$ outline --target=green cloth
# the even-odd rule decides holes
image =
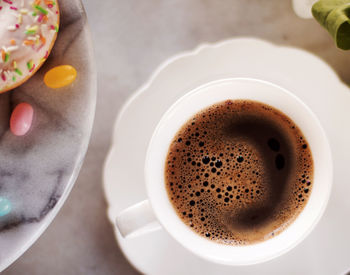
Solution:
[[[345,50],[350,50],[350,0],[320,0],[313,5],[312,9],[312,13],[314,17],[322,26],[326,28],[331,35],[335,41],[338,48]]]

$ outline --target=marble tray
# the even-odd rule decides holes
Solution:
[[[96,99],[97,84],[91,39],[86,17],[82,4],[79,0],[60,0],[61,22],[57,41],[49,58],[42,68],[26,83],[13,91],[0,95],[0,195],[9,199],[12,203],[12,212],[8,215],[0,218],[0,272],[27,250],[43,232],[53,219],[65,201],[73,185],[81,167],[88,145],[93,122]],[[14,137],[9,130],[9,117],[14,106],[21,102],[28,102],[34,107],[35,115],[31,131],[24,137]],[[78,70],[77,80],[70,86],[54,91],[43,84],[43,77],[46,71],[55,66],[69,63]]]

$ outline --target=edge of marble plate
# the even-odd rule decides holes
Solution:
[[[46,216],[41,224],[32,236],[28,238],[21,248],[10,256],[2,261],[1,260],[0,267],[0,272],[1,272],[11,265],[14,262],[31,247],[34,243],[44,232],[51,223],[58,213],[61,208],[68,197],[71,191],[78,176],[86,155],[91,136],[95,114],[96,109],[97,87],[97,72],[95,64],[96,63],[94,54],[92,37],[87,16],[85,10],[84,6],[81,0],[77,0],[77,5],[80,5],[82,11],[83,16],[85,16],[85,27],[82,31],[88,41],[87,46],[88,51],[87,51],[86,55],[91,57],[88,63],[91,73],[89,81],[90,83],[89,85],[91,90],[95,90],[93,94],[94,103],[90,104],[93,106],[90,117],[87,121],[89,125],[87,128],[87,133],[86,140],[85,144],[82,144],[82,150],[80,155],[76,161],[77,165],[74,169],[74,171],[67,182],[66,186],[60,198],[55,206]]]

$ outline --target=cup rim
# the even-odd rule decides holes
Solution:
[[[178,242],[186,248],[201,257],[214,262],[229,265],[250,265],[268,261],[285,253],[293,248],[309,235],[321,218],[326,208],[330,196],[333,176],[333,167],[331,151],[327,137],[323,128],[317,117],[305,103],[289,91],[275,84],[262,80],[251,78],[226,78],[212,81],[193,89],[177,100],[163,115],[154,131],[147,150],[145,165],[146,190],[152,207],[158,220],[165,230]],[[176,110],[182,103],[190,100],[192,96],[222,84],[233,84],[241,82],[272,88],[276,90],[304,109],[302,110],[308,114],[310,123],[312,123],[320,136],[326,157],[323,161],[328,169],[327,170],[325,183],[326,187],[326,194],[319,204],[317,215],[313,219],[312,223],[309,224],[298,237],[293,239],[289,245],[275,251],[265,256],[253,257],[254,255],[249,259],[238,261],[231,258],[221,258],[216,255],[210,255],[201,251],[205,245],[212,244],[211,246],[224,247],[243,251],[245,248],[254,246],[256,244],[239,246],[220,244],[202,237],[196,233],[185,224],[177,214],[167,194],[166,199],[173,209],[166,214],[174,218],[178,221],[169,225],[169,219],[165,222],[165,215],[159,207],[159,201],[155,195],[154,191],[155,184],[152,184],[152,164],[153,153],[160,150],[154,150],[160,132],[165,126],[169,117],[174,116]],[[193,247],[191,244],[185,243],[181,236],[176,231],[179,230],[185,234],[189,233],[185,241],[190,241],[192,236],[195,239],[201,239],[201,241],[196,242],[197,246]],[[303,210],[291,224],[278,235],[268,240],[263,241],[257,244],[265,243],[278,238],[294,224],[305,210],[306,206]],[[164,166],[162,166],[163,178],[161,182],[165,190],[164,177]],[[272,104],[260,101],[281,110],[284,113],[284,111]],[[220,101],[213,101],[208,106],[215,104]],[[237,99],[249,99],[245,97],[238,97]],[[308,205],[312,195],[311,195],[307,203]],[[179,228],[171,228],[175,225]],[[172,141],[168,140],[168,145]],[[169,145],[165,150],[168,151]],[[192,113],[198,113],[198,110]]]

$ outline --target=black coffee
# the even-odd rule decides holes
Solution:
[[[313,161],[311,152],[303,134],[290,118],[270,106],[258,102],[245,100],[228,101],[214,105],[193,116],[177,133],[170,146],[165,167],[166,188],[171,201],[181,219],[196,232],[206,238],[228,244],[247,244],[265,240],[283,231],[298,215],[306,204],[311,193],[313,176]]]

